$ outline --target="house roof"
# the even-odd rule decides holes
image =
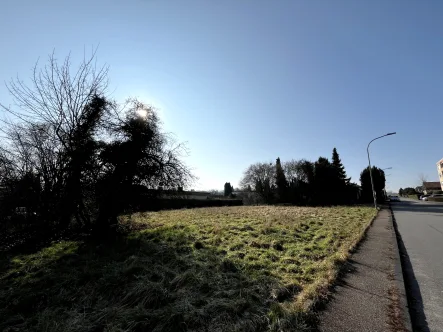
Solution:
[[[423,182],[423,187],[426,189],[441,189],[441,185],[440,182]]]

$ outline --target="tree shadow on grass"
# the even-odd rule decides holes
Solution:
[[[61,242],[32,254],[9,257],[10,264],[0,274],[0,330],[7,331],[210,331],[272,331],[304,329],[299,314],[287,314],[280,305],[282,301],[287,301],[290,296],[274,297],[270,295],[275,288],[282,287],[275,278],[260,271],[246,272],[237,262],[227,258],[226,253],[194,241],[185,230],[163,230],[156,232],[140,232],[108,243],[86,242]]]

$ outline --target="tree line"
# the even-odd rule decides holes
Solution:
[[[424,186],[419,186],[415,188],[410,187],[402,188],[399,189],[399,195],[404,197],[413,196],[420,196],[424,191]],[[427,194],[443,194],[443,191],[441,190],[432,190],[427,192],[429,193]]]
[[[420,191],[417,191],[417,188],[408,187],[406,188],[400,188],[398,194],[401,196],[408,197],[406,196],[412,195],[416,195],[420,193]]]
[[[20,79],[12,80],[7,87],[14,100],[14,107],[0,105],[7,116],[1,124],[2,139],[0,147],[0,221],[6,224],[16,217],[25,218],[41,225],[67,227],[73,224],[82,227],[103,229],[116,224],[118,215],[131,203],[131,198],[140,186],[151,188],[174,188],[186,186],[193,180],[193,175],[181,159],[187,151],[185,146],[176,142],[168,135],[162,131],[161,122],[154,108],[136,99],[130,99],[120,104],[108,96],[108,67],[96,67],[95,62],[95,51],[90,58],[85,58],[76,70],[72,69],[70,57],[59,63],[54,54],[50,55],[47,63],[44,67],[35,66],[29,85]],[[19,206],[24,211],[16,211]]]
[[[275,163],[267,162],[261,162],[250,165],[245,171],[239,184],[244,192],[253,192],[260,197],[260,201],[255,203],[264,203],[268,204],[283,203],[302,205],[331,205],[350,204],[360,202],[371,202],[373,198],[369,171],[368,167],[362,170],[360,177],[360,186],[355,183],[351,182],[351,178],[347,176],[345,168],[340,158],[336,148],[333,148],[331,161],[325,157],[320,157],[314,162],[303,159],[283,162],[278,157]],[[375,192],[379,201],[384,201],[385,175],[383,171],[373,165],[372,170]]]

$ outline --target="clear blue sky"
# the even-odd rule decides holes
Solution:
[[[186,159],[199,178],[195,189],[222,189],[224,182],[229,181],[236,186],[245,168],[253,162],[307,158],[313,161],[320,156],[330,157],[333,146],[337,148],[348,173],[357,182],[361,171],[367,164],[366,145],[373,138],[391,131],[399,133],[372,143],[372,163],[382,168],[389,167],[388,189],[418,185],[418,173],[424,173],[431,180],[438,180],[436,162],[443,157],[441,138],[443,119],[443,1],[381,0],[230,1],[106,0],[85,1],[33,0],[4,0],[1,5],[0,34],[0,79],[4,82],[17,75],[27,79],[37,58],[44,58],[54,49],[61,59],[71,51],[74,60],[83,55],[83,50],[99,46],[98,62],[110,64],[111,89],[115,98],[121,100],[129,96],[137,96],[159,108],[166,130],[175,133],[178,140],[187,141],[192,155]],[[7,104],[12,101],[3,85],[0,89],[0,101]]]

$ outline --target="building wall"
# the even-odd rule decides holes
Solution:
[[[439,180],[441,185],[441,189],[443,192],[443,159],[441,159],[441,160],[437,162],[437,169],[439,177]]]

